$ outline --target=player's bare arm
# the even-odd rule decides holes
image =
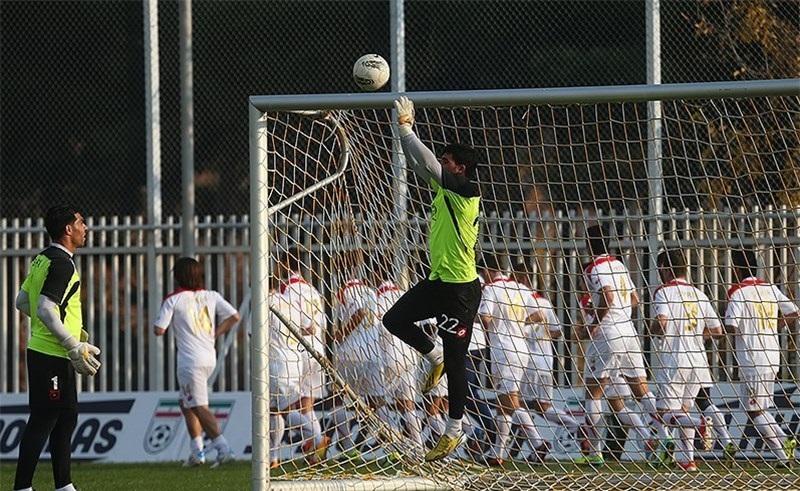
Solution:
[[[238,321],[240,317],[238,313],[235,313],[224,320],[216,327],[215,332],[215,338],[228,332]]]
[[[537,310],[528,315],[525,321],[525,324],[536,324],[545,322],[546,318],[544,314],[541,310]]]
[[[662,336],[666,330],[668,320],[666,316],[660,315],[650,323],[650,334],[654,336]]]
[[[800,310],[792,313],[781,316],[778,321],[778,330],[780,331],[785,328],[791,333],[796,333],[798,330],[798,325],[797,321],[800,316]]]
[[[365,309],[358,309],[349,319],[349,320],[337,329],[334,335],[334,341],[340,342],[349,336],[370,313]]]

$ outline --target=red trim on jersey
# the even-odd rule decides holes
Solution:
[[[363,285],[363,283],[359,280],[351,280],[346,283],[340,289],[337,293],[337,297],[340,302],[343,300],[345,290],[351,287]]]
[[[376,292],[378,296],[379,296],[389,291],[398,291],[399,289],[397,286],[392,283],[386,282],[388,283],[384,283],[379,286]]]
[[[302,277],[296,274],[294,274],[291,276],[280,285],[279,289],[281,294],[284,294],[289,285],[300,283],[305,285],[306,281]]]
[[[596,258],[589,264],[585,270],[585,275],[590,275],[593,269],[597,266],[604,263],[608,262],[617,261],[616,257],[608,255],[607,253]]]
[[[202,288],[188,289],[186,288],[180,288],[168,294],[164,297],[164,301],[165,300],[170,297],[184,292],[193,291],[202,291],[206,289]]]
[[[727,295],[728,300],[736,291],[742,288],[749,286],[768,284],[766,282],[755,277],[746,278],[738,284],[733,286],[728,290]]]
[[[509,282],[513,281],[506,276],[501,274],[496,276],[492,279],[492,280],[490,284],[501,283]]]
[[[581,307],[581,309],[585,310],[589,308],[591,305],[591,294],[587,293],[581,297],[581,298],[579,302]]]
[[[546,297],[538,292],[534,291],[533,293],[532,291],[532,296],[534,299],[541,300],[547,300],[547,297]]]
[[[683,279],[678,278],[674,278],[674,279],[656,288],[653,294],[653,297],[662,289],[666,287],[683,285],[690,286],[692,285],[689,282]]]

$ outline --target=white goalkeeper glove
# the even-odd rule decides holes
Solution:
[[[412,101],[404,96],[402,96],[394,102],[397,114],[397,122],[400,136],[403,137],[412,133],[412,126],[414,122],[414,105]]]
[[[87,375],[92,376],[96,374],[101,365],[100,361],[95,356],[100,354],[100,349],[84,340],[88,340],[88,333],[82,329],[80,342],[75,337],[71,336],[62,342],[62,346],[67,350],[69,358],[76,372],[82,375]]]

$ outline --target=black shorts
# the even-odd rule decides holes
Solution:
[[[481,287],[478,279],[468,283],[446,283],[439,280],[424,279],[415,285],[396,303],[414,315],[416,321],[436,318],[440,335],[448,333],[459,339],[468,341],[471,337],[472,326],[481,300]]]
[[[30,408],[71,408],[77,410],[77,398],[76,375],[70,360],[45,354],[29,349],[27,349],[27,358],[29,404]]]

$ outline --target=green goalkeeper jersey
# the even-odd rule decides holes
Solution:
[[[51,245],[35,257],[30,267],[30,271],[21,288],[28,293],[31,318],[31,338],[27,347],[32,350],[57,357],[68,358],[67,352],[35,313],[41,295],[48,296],[58,307],[58,314],[68,332],[79,339],[83,326],[80,293],[80,278],[72,258],[65,249]]]
[[[442,185],[438,184],[435,180],[431,180],[431,184],[436,193],[432,205],[432,213],[429,243],[431,262],[431,272],[428,279],[442,281],[448,283],[467,283],[477,279],[475,248],[478,237],[478,222],[480,203],[479,185],[465,177],[444,172],[442,176]]]

